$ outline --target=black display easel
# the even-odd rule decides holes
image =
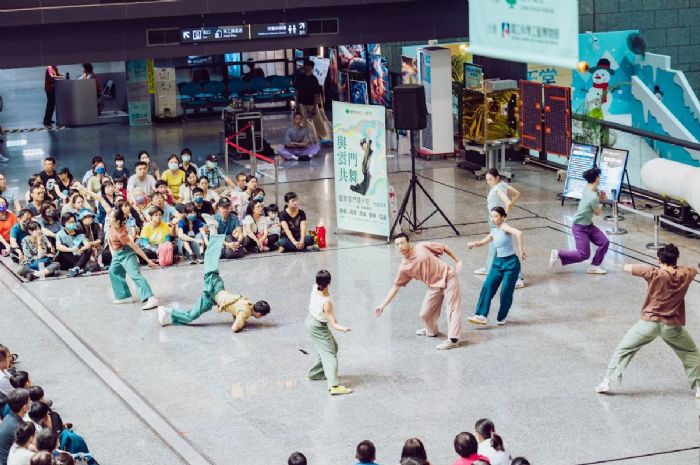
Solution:
[[[397,225],[404,219],[409,223],[412,232],[419,231],[421,226],[436,213],[439,213],[445,220],[458,237],[460,234],[454,225],[447,217],[420,182],[416,174],[415,159],[416,155],[413,132],[409,130],[412,163],[411,168],[411,178],[402,202],[390,231],[393,233]],[[423,192],[430,202],[436,209],[423,220],[419,222],[417,216],[417,186]],[[412,200],[412,211],[409,215],[407,211],[409,196]]]
[[[623,176],[627,181],[627,190],[629,194],[631,201],[633,209],[637,210],[636,209],[635,200],[634,201],[634,196],[627,169],[625,168]]]

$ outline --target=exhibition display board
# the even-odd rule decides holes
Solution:
[[[425,96],[428,115],[427,127],[420,132],[420,151],[424,153],[439,154],[454,153],[452,110],[452,86],[451,53],[449,49],[442,47],[426,47],[418,50],[418,74],[419,82],[425,89]]]
[[[614,200],[619,200],[622,185],[628,158],[629,151],[605,147],[601,150],[599,166],[601,171],[601,179],[599,187],[600,191],[605,192],[609,199],[613,199],[613,193],[615,193]]]
[[[129,125],[134,126],[151,125],[151,99],[149,91],[149,67],[148,60],[128,60],[126,63],[126,73]]]
[[[597,146],[578,144],[572,144],[572,146],[562,198],[566,198],[581,199],[584,187],[586,188],[587,183],[582,176],[584,172],[594,167],[598,150]]]
[[[360,105],[333,101],[333,127],[335,192],[337,225],[339,229],[389,237],[390,228],[386,150],[385,108],[381,106]]]

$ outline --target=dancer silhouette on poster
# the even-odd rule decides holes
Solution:
[[[360,145],[364,151],[362,166],[363,179],[361,183],[350,186],[351,190],[364,196],[367,192],[371,178],[370,171],[369,173],[371,157],[373,153],[372,146],[372,140],[362,139]]]

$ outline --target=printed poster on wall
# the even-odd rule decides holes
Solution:
[[[310,60],[314,62],[315,66],[314,67],[313,74],[317,79],[320,85],[323,86],[325,85],[325,81],[329,70],[330,64],[330,59],[311,56]]]
[[[148,64],[147,60],[128,60],[126,63],[126,83],[129,119],[129,125],[134,126],[151,125],[151,98],[149,92],[149,77]]]
[[[333,101],[333,131],[335,188],[337,223],[339,229],[389,237],[390,223],[388,204],[388,180],[387,175],[385,107],[353,104]]]
[[[577,0],[481,0],[469,2],[469,25],[470,53],[513,61],[575,68],[579,60],[578,53],[579,12]]]

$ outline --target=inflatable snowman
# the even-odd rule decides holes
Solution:
[[[609,84],[612,76],[615,72],[611,67],[609,59],[601,58],[596,66],[590,69],[592,76],[593,85],[588,91],[585,99],[589,110],[589,115],[595,117],[602,119],[605,114],[609,114],[609,110],[612,102],[612,93],[609,92]]]

